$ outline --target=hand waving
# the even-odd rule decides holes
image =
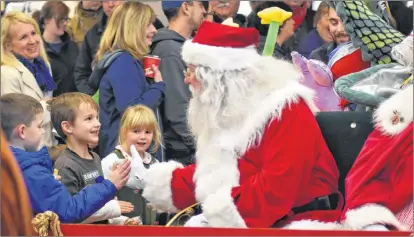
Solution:
[[[126,160],[122,163],[118,164],[114,164],[108,178],[115,186],[118,190],[122,188],[126,183],[128,181],[130,170],[131,172],[131,162],[128,160]]]

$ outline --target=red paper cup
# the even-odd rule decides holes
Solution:
[[[149,55],[144,58],[144,66],[145,76],[149,78],[154,78],[154,73],[152,69],[152,65],[154,65],[158,67],[160,63],[160,58],[157,56],[153,55]]]

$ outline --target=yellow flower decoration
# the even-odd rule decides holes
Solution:
[[[292,13],[290,12],[288,12],[278,7],[272,7],[263,10],[257,13],[258,15],[261,19],[261,24],[269,24],[272,22],[276,22],[280,24],[281,25],[288,19],[292,17]]]

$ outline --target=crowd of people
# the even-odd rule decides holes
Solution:
[[[144,2],[130,1],[80,1],[73,17],[69,18],[69,8],[64,1],[48,1],[32,14],[16,11],[5,12],[1,20],[1,127],[23,175],[33,213],[55,212],[62,223],[92,223],[122,225],[165,225],[170,216],[199,202],[200,210],[185,223],[189,227],[206,227],[379,230],[412,230],[413,102],[412,76],[413,58],[413,9],[397,1],[352,1],[322,2],[314,12],[307,1],[250,1],[252,12],[249,16],[238,14],[239,0],[220,1],[162,1],[162,8],[168,20],[167,27],[161,23],[153,9]],[[339,170],[318,125],[315,113],[332,112],[374,111],[374,129],[347,176],[345,194],[338,190]],[[290,12],[291,16],[281,24],[272,56],[262,55],[270,30],[257,13],[270,8]],[[146,67],[150,58],[156,62]]]

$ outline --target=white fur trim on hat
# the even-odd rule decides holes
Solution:
[[[378,125],[380,130],[386,135],[396,135],[403,131],[413,120],[413,85],[408,86],[408,87],[394,95],[390,98],[381,104],[375,113],[374,116],[375,123]]]
[[[220,70],[234,70],[246,68],[251,66],[261,57],[254,46],[251,46],[243,48],[219,47],[215,46],[209,46],[197,43],[193,43],[190,39],[184,43],[182,50],[182,57],[184,61],[188,64],[199,65],[209,67],[213,69]]]

